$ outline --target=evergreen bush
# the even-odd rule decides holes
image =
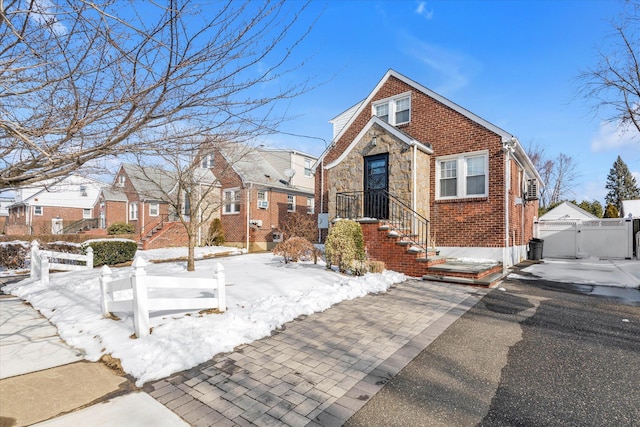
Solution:
[[[360,224],[354,221],[348,220],[339,220],[331,228],[325,243],[325,255],[328,269],[333,265],[337,265],[340,272],[346,273],[352,269],[354,261],[362,261],[365,259],[364,240],[362,230]]]
[[[120,222],[116,223],[113,223],[107,230],[108,235],[115,235],[132,234],[136,231],[134,225]]]
[[[113,265],[132,261],[137,251],[137,242],[126,240],[101,240],[99,241],[93,241],[83,245],[83,253],[86,253],[86,249],[89,245],[93,249],[94,259],[94,267],[104,265]]]
[[[223,229],[221,220],[218,218],[214,218],[211,222],[209,227],[208,234],[205,244],[207,246],[215,245],[216,246],[222,246],[225,242],[225,237]]]

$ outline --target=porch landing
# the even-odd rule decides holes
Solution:
[[[497,285],[498,282],[506,276],[501,263],[472,263],[454,259],[448,259],[443,263],[434,265],[430,265],[426,273],[422,277],[423,280],[453,283],[465,284],[477,286],[490,287]]]

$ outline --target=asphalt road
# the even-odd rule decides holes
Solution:
[[[348,421],[347,426],[615,426],[640,426],[640,290],[626,290],[626,299],[591,295],[592,287],[566,285],[538,280],[534,281],[513,279],[502,283],[450,327],[395,377],[358,412]]]

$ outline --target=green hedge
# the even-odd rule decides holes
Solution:
[[[120,222],[114,223],[108,227],[107,231],[108,235],[134,234],[135,228],[133,224],[129,224]]]
[[[94,259],[94,267],[104,265],[113,265],[132,261],[136,253],[138,247],[136,242],[132,241],[108,240],[104,240],[100,241],[95,241],[83,246],[83,251],[86,252],[86,247],[89,246],[93,249]]]

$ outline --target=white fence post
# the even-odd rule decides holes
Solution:
[[[140,337],[149,335],[149,321],[148,294],[146,280],[146,273],[144,269],[146,263],[142,258],[137,255],[132,265],[134,267],[134,271],[132,280],[133,294],[133,306],[134,326],[137,337]]]
[[[91,246],[89,246],[86,251],[86,256],[87,258],[86,263],[86,267],[89,269],[93,269],[94,265],[94,257],[93,250]]]
[[[39,255],[39,245],[36,239],[31,244],[31,250],[30,273],[30,279],[39,279],[37,267],[40,267],[38,253]]]
[[[111,275],[112,273],[110,268],[106,265],[104,265],[101,270],[100,282],[101,296],[101,305],[102,313],[104,317],[110,317],[110,312],[108,306],[108,299],[107,301],[108,293],[108,286],[112,279]]]
[[[220,311],[226,311],[226,301],[225,278],[224,267],[218,262],[215,269],[217,289],[218,309]]]
[[[47,256],[41,256],[40,258],[40,262],[41,268],[40,266],[41,281],[44,286],[49,285],[49,260]]]

